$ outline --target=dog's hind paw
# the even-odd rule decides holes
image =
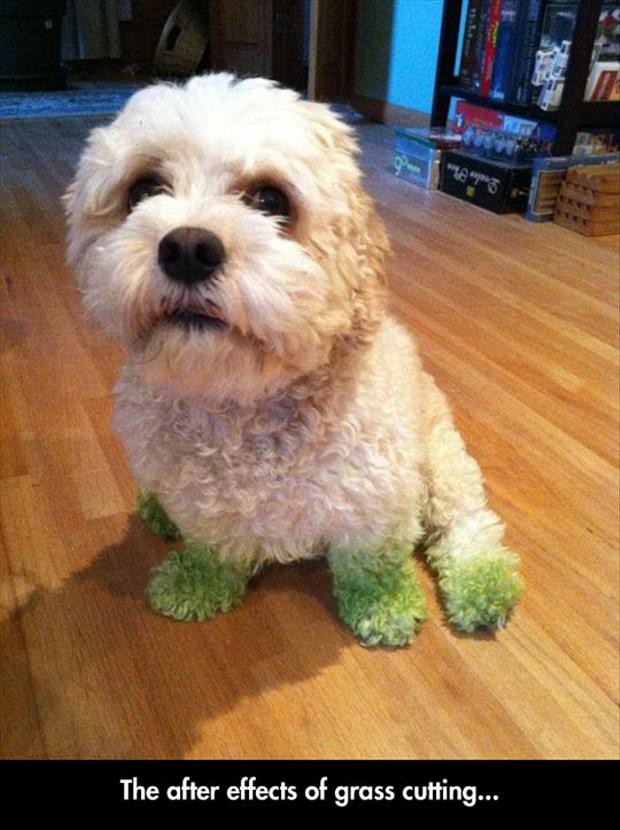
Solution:
[[[135,511],[153,533],[161,538],[171,540],[178,540],[182,538],[180,531],[168,516],[155,495],[151,492],[146,490],[140,490],[138,494],[138,501]]]
[[[510,551],[503,548],[498,551],[492,551],[487,554],[483,553],[461,559],[453,558],[441,563],[438,567],[440,576],[439,584],[444,600],[448,620],[462,631],[471,632],[478,628],[503,627],[511,610],[517,601],[523,589],[523,584],[516,570],[519,558]]]
[[[420,624],[426,618],[426,605],[424,596],[418,583],[410,551],[408,546],[377,552],[353,554],[336,551],[328,556],[334,579],[334,590],[340,617],[353,631],[365,646],[382,646],[397,647],[407,645],[413,638]]]
[[[210,548],[195,542],[190,542],[183,550],[173,552],[161,563],[153,569],[146,593],[152,608],[166,616],[183,621],[201,621],[233,608],[242,601],[249,574],[239,565],[224,561]]]

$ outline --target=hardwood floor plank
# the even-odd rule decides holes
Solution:
[[[33,687],[29,657],[21,619],[20,607],[28,601],[33,587],[23,575],[11,573],[3,542],[0,540],[0,627],[2,634],[0,641],[0,664],[2,668],[0,743],[2,758],[17,759],[46,758],[47,755]]]

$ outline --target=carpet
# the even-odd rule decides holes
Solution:
[[[108,114],[113,114],[119,111],[131,95],[143,87],[139,85],[124,85],[116,87],[86,88],[69,90],[30,92],[0,92],[0,120],[14,120],[19,119]],[[353,110],[350,106],[332,102],[331,107],[347,124],[355,125],[364,121],[364,117]]]
[[[136,85],[125,85],[116,87],[96,88],[33,92],[0,92],[0,120],[107,114],[114,113],[121,109],[128,98],[141,87]]]

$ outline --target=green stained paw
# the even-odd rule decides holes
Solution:
[[[156,497],[152,492],[145,490],[140,490],[138,494],[138,502],[136,508],[136,512],[154,534],[164,539],[177,540],[182,538],[180,532],[174,523],[170,519]]]
[[[517,601],[523,589],[523,584],[516,570],[518,559],[516,555],[505,550],[501,555],[481,554],[463,559],[453,559],[443,563],[438,568],[440,576],[439,583],[444,599],[447,615],[450,622],[465,632],[471,632],[480,627],[503,627],[510,611]]]
[[[248,574],[241,566],[221,560],[211,548],[191,541],[183,550],[171,553],[162,563],[154,568],[146,590],[146,594],[153,609],[173,619],[187,621],[201,621],[233,608],[241,602],[246,588]]]
[[[334,591],[341,619],[347,624],[366,646],[404,646],[411,641],[419,625],[426,617],[425,599],[419,586],[408,546],[391,544],[375,551],[352,553],[340,550],[331,552],[328,556],[334,580]]]

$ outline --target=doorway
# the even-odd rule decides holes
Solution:
[[[273,78],[283,85],[296,89],[312,99],[330,101],[348,101],[351,92],[355,14],[355,0],[209,0],[209,70],[229,70],[243,76],[253,75]]]

